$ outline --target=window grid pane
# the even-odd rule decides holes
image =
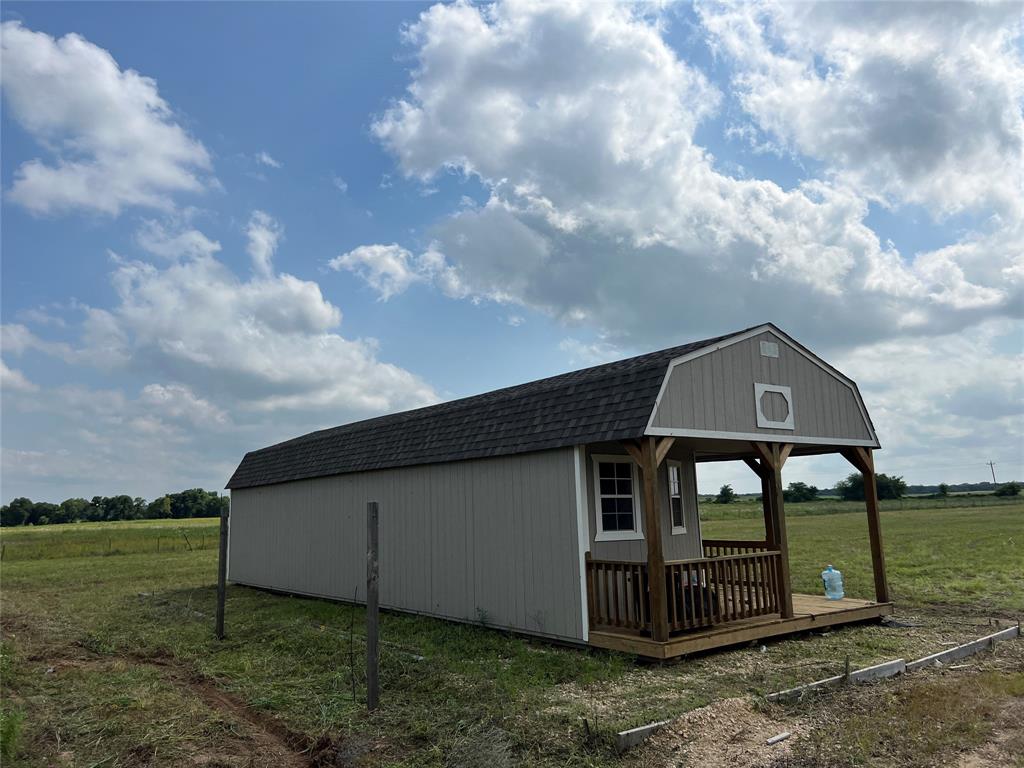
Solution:
[[[632,466],[630,462],[598,462],[598,489],[600,498],[601,520],[602,530],[610,532],[629,531],[636,531],[633,492],[633,481]]]
[[[671,499],[672,521],[673,526],[680,528],[684,527],[683,514],[682,506],[680,497],[676,496]]]

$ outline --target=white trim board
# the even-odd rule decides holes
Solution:
[[[580,590],[582,639],[584,643],[589,642],[589,611],[586,581],[586,554],[589,548],[590,539],[589,534],[589,520],[587,512],[587,501],[584,491],[586,486],[584,473],[585,469],[585,447],[577,444],[574,448],[574,472],[575,490]]]
[[[765,442],[776,442],[817,445],[822,446],[859,446],[877,448],[877,443],[867,440],[825,437],[806,437],[786,435],[781,435],[773,433],[753,433],[725,432],[701,430],[658,427],[649,427],[644,434],[651,436],[685,437]]]
[[[794,339],[769,322],[744,332],[739,333],[715,344],[681,356],[670,361],[660,387],[645,430],[644,435],[699,436],[719,435],[723,436],[730,433],[715,433],[704,431],[694,435],[686,435],[675,432],[660,431],[667,428],[653,428],[653,423],[675,367],[682,364],[765,333],[769,333],[843,384],[850,389],[865,425],[872,439],[868,441],[858,440],[854,441],[834,439],[828,444],[869,446],[875,448],[880,447],[874,428],[855,383],[823,360],[804,348]],[[816,442],[786,436],[785,442]],[[772,435],[760,434],[754,439],[771,441]],[[727,439],[751,439],[748,436]]]

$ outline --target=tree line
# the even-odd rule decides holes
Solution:
[[[910,490],[901,476],[890,476],[883,473],[876,474],[877,492],[879,499],[899,499],[919,486],[912,486]],[[859,473],[853,473],[837,483],[831,492],[845,501],[863,501],[865,497],[863,476]],[[815,486],[793,481],[783,492],[783,500],[787,503],[815,502],[823,491]],[[1014,481],[999,486],[989,483],[982,484],[990,487],[994,496],[1017,496],[1020,492],[1020,485]],[[732,503],[736,498],[736,494],[729,484],[723,485],[715,499],[715,503]],[[962,486],[952,486],[942,483],[934,487],[929,493],[936,497],[947,497],[950,493],[960,490]]]
[[[59,504],[33,501],[24,497],[15,498],[11,503],[0,508],[0,526],[41,525],[62,523],[154,519],[178,519],[200,517],[219,517],[229,504],[229,497],[220,495],[216,492],[198,488],[165,495],[150,502],[140,497],[120,495],[110,497],[94,496],[90,501],[83,498],[69,498]]]

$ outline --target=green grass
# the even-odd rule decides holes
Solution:
[[[1020,587],[1020,574],[1024,572],[1024,504],[963,509],[887,511],[881,514],[887,570],[894,601],[906,606],[950,604],[1003,613],[1024,613],[1024,591]],[[793,590],[817,594],[821,590],[819,573],[829,562],[843,572],[846,592],[851,597],[874,599],[874,590],[865,511],[819,516],[791,517],[787,506],[787,523]],[[763,518],[738,520],[714,520],[702,522],[702,535],[707,538],[764,538]]]
[[[61,763],[60,752],[71,751],[76,765],[178,765],[199,749],[240,756],[245,723],[198,698],[189,685],[207,680],[295,733],[314,739],[326,733],[372,765],[605,766],[619,761],[609,746],[612,731],[676,715],[719,698],[767,692],[839,672],[847,656],[858,665],[899,657],[912,658],[986,633],[962,614],[953,623],[933,611],[954,602],[1009,614],[1024,609],[1012,583],[1022,571],[1020,526],[1024,504],[1009,507],[884,513],[883,522],[892,586],[900,604],[922,609],[919,628],[893,629],[872,623],[802,638],[688,659],[661,667],[644,665],[617,654],[562,648],[475,626],[389,613],[382,615],[382,707],[371,717],[363,705],[363,609],[324,601],[283,596],[241,587],[229,587],[226,641],[213,640],[215,549],[150,552],[107,557],[68,557],[4,562],[0,608],[4,617],[3,711],[19,718],[16,764],[33,767]],[[817,593],[817,573],[828,559],[844,570],[850,594],[870,597],[871,583],[864,511],[857,514],[792,517],[789,527],[795,588]],[[93,526],[99,537],[173,536],[178,520]],[[705,537],[755,535],[755,519],[705,522]],[[5,531],[3,541],[52,535],[59,546],[69,527],[91,536],[87,525]],[[203,523],[184,521],[190,536]]]
[[[179,520],[167,519],[65,524],[41,526],[25,526],[0,529],[0,556],[4,562],[21,560],[114,555],[145,552],[157,552],[217,548],[219,520],[215,518],[193,518]]]
[[[937,510],[988,508],[1002,508],[1020,506],[1023,502],[1018,498],[1007,498],[988,495],[952,495],[945,498],[918,497],[910,496],[895,500],[881,500],[880,505],[881,511]],[[702,520],[736,519],[760,519],[763,515],[761,502],[755,497],[743,497],[729,504],[715,504],[712,497],[701,497],[699,501],[700,516]],[[822,498],[811,502],[785,503],[787,517],[827,515],[851,512],[864,514],[864,501],[843,501],[837,498]]]

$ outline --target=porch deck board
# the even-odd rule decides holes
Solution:
[[[589,644],[596,647],[619,651],[656,659],[668,659],[688,654],[760,639],[842,624],[858,622],[882,617],[893,612],[892,602],[880,603],[850,598],[834,601],[821,596],[793,593],[794,617],[785,620],[778,614],[735,620],[706,630],[690,632],[672,637],[666,642],[658,642],[635,633],[603,630],[590,630]]]

